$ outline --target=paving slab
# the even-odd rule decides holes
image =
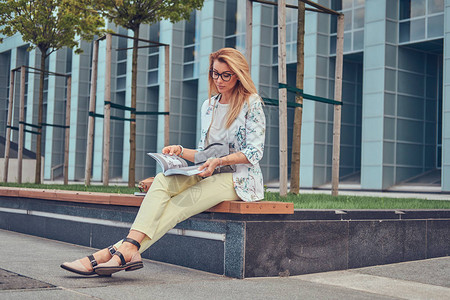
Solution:
[[[375,276],[352,271],[337,271],[325,273],[308,275],[304,275],[299,279],[325,285],[340,287],[353,290],[402,299],[441,299],[443,300],[450,299],[450,289],[442,286],[428,284],[424,284],[419,282],[395,279],[388,277]]]
[[[355,270],[360,273],[382,277],[404,280],[450,288],[450,257],[443,257],[441,258],[437,258],[417,261],[413,261],[381,266],[362,268]]]
[[[80,293],[75,291],[67,290],[60,288],[53,288],[55,289],[38,290],[40,289],[32,290],[20,290],[0,291],[0,298],[10,300],[22,300],[26,299],[41,300],[59,300],[63,299],[66,300],[70,300],[99,299],[87,294]]]
[[[210,282],[211,281],[195,281],[183,283],[171,283],[156,285],[123,285],[113,290],[107,287],[92,289],[84,289],[82,292],[103,299],[107,299],[114,296],[114,291],[121,294],[130,295],[134,299],[226,299],[294,299],[391,299],[396,299],[391,297],[338,287],[330,286],[288,278],[262,278],[260,279],[233,279]]]
[[[0,269],[7,274],[13,274],[39,283],[44,286],[28,286],[24,283],[0,290],[0,299],[115,299],[120,295],[129,299],[312,299],[450,299],[450,257],[351,270],[311,274],[298,276],[254,278],[239,280],[200,271],[148,260],[144,260],[144,269],[133,272],[120,272],[110,277],[85,277],[70,273],[58,267],[62,262],[76,259],[96,251],[94,249],[8,231],[0,230],[0,238],[5,246],[1,250],[2,257],[9,258],[0,260]]]
[[[12,272],[6,270],[0,269],[0,290],[28,289],[52,288],[54,287],[53,285],[37,280],[28,277]]]

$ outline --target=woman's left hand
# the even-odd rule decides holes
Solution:
[[[203,170],[203,172],[198,174],[199,176],[204,177],[208,177],[212,175],[215,169],[219,166],[221,166],[222,160],[222,158],[211,158],[213,159],[208,159],[203,165],[199,167],[199,170]]]
[[[180,145],[170,145],[168,146],[167,146],[162,149],[162,153],[164,154],[180,156],[180,153],[181,155],[183,149],[182,149]]]

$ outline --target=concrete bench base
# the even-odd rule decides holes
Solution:
[[[284,276],[345,269],[445,256],[450,255],[450,210],[296,210],[294,214],[246,214],[207,212],[195,216],[179,224],[144,253],[142,257],[238,278],[268,276]],[[139,208],[133,206],[36,199],[11,195],[0,197],[0,228],[96,248],[103,248],[125,236]],[[104,201],[97,197],[97,201]]]

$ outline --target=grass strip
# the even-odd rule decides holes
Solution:
[[[340,195],[336,197],[328,194],[298,194],[300,195],[289,194],[285,197],[280,197],[279,193],[267,192],[266,191],[264,200],[270,201],[293,202],[296,209],[450,209],[450,201],[440,200],[432,200],[412,198],[394,198],[384,197],[362,196],[354,196]]]
[[[137,188],[130,188],[126,186],[122,186],[112,185],[108,186],[98,185],[85,186],[84,184],[72,184],[68,185],[58,184],[44,184],[24,183],[20,184],[16,183],[0,183],[0,186],[7,187],[34,188],[32,189],[44,189],[67,190],[74,191],[97,192],[105,193],[126,194],[134,194],[134,192],[138,192],[140,190]]]
[[[450,201],[440,200],[431,200],[411,198],[394,198],[382,197],[354,196],[340,195],[336,197],[326,194],[298,194],[300,195],[289,194],[285,197],[280,197],[279,193],[270,192],[266,192],[264,201],[293,202],[296,209],[450,209]],[[13,183],[0,183],[0,186],[7,187],[15,187],[41,189],[50,189],[109,193],[132,194],[140,190],[137,188],[129,188],[126,186],[110,186],[96,185],[86,186],[82,184],[72,184],[68,185],[56,184],[39,184],[25,183],[21,184]]]

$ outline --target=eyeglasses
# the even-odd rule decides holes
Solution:
[[[227,82],[231,80],[231,79],[234,74],[228,72],[218,73],[217,71],[211,70],[210,71],[210,76],[215,80],[216,80],[220,77],[221,77],[223,81]]]

